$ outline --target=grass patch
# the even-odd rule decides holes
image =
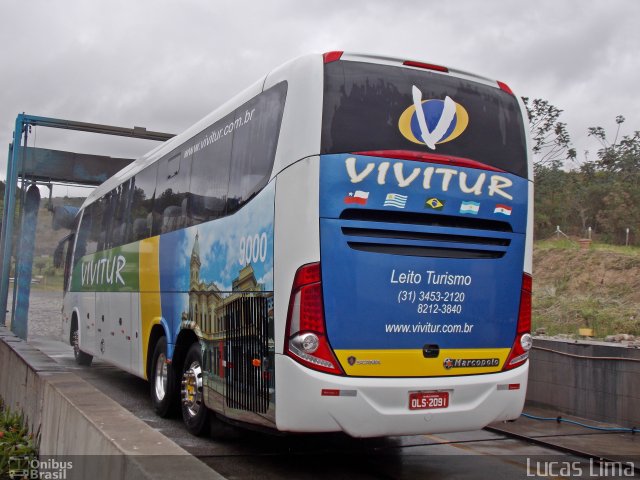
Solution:
[[[0,478],[10,478],[9,471],[14,471],[30,472],[30,461],[38,458],[37,438],[33,434],[29,432],[25,424],[24,417],[21,413],[14,412],[9,409],[0,397]]]
[[[558,239],[554,239],[540,240],[535,242],[535,248],[542,251],[552,249],[558,249],[577,250],[580,248],[578,242],[576,241],[563,237]]]
[[[578,328],[593,328],[595,338],[602,338],[608,335],[623,333],[640,336],[640,324],[637,317],[637,307],[616,299],[583,296],[575,297],[536,295],[534,293],[533,304],[532,326],[533,330],[543,327],[548,335],[567,334],[578,334]]]
[[[563,238],[540,240],[535,241],[535,249],[542,251],[554,249],[569,250],[580,250],[580,245],[578,242],[578,238]],[[590,244],[589,250],[594,251],[616,253],[640,258],[640,247],[636,246],[626,246],[614,245],[596,242],[595,241]]]
[[[581,250],[578,244],[569,239],[539,241],[534,244],[534,276],[532,306],[532,330],[543,327],[548,335],[567,334],[578,335],[578,328],[592,328],[596,338],[622,333],[640,336],[640,248],[615,246],[593,243],[588,251]]]
[[[57,275],[51,276],[47,275],[41,280],[37,283],[32,283],[31,288],[32,290],[59,291],[63,291],[63,286],[64,280],[61,275]]]

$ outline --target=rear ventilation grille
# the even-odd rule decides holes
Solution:
[[[419,246],[381,244],[370,243],[348,242],[349,247],[355,250],[376,253],[396,255],[444,258],[476,259],[499,258],[503,257],[506,252],[453,248],[447,248]]]
[[[502,221],[424,213],[399,212],[347,209],[340,215],[340,226],[342,235],[351,249],[365,252],[405,256],[466,259],[495,259],[504,257],[511,245],[512,229],[510,224]]]
[[[470,243],[487,245],[510,246],[510,239],[506,238],[496,238],[477,236],[450,234],[427,232],[420,232],[364,228],[342,227],[343,234],[349,236],[358,236],[372,238],[381,238],[406,240],[440,241],[458,243]]]
[[[372,210],[346,209],[340,214],[340,219],[345,220],[354,220],[359,221],[393,223],[419,225],[488,230],[502,232],[512,232],[512,226],[507,222],[469,217],[462,217],[436,214]]]

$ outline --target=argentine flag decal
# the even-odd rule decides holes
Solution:
[[[471,201],[463,201],[461,204],[459,212],[462,214],[468,214],[477,215],[479,211],[480,205],[480,203]]]

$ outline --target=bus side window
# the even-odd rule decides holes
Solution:
[[[90,207],[89,207],[83,211],[81,221],[78,229],[76,246],[74,256],[74,265],[85,255],[87,254],[87,246],[90,230],[91,232],[91,222]]]
[[[113,222],[117,198],[115,190],[110,192],[99,202],[102,210],[101,214],[102,218],[101,232],[99,237],[98,250],[104,250],[112,248],[113,226]]]
[[[68,291],[69,281],[71,273],[71,261],[73,253],[73,246],[76,233],[73,232],[61,239],[54,252],[53,259],[53,264],[55,268],[64,267],[64,273],[63,280],[64,278],[63,291]]]
[[[114,202],[113,218],[111,224],[111,248],[117,247],[127,243],[127,230],[129,222],[130,200],[130,180],[115,189],[113,198]]]
[[[273,167],[285,100],[287,85],[283,82],[262,93],[236,110],[235,117],[243,119],[245,123],[234,131],[234,136],[229,187],[227,214],[231,214],[239,209],[259,192],[267,184]]]
[[[231,155],[234,133],[219,136],[216,141],[200,149],[192,155],[191,178],[187,208],[190,224],[195,225],[224,216],[226,212],[227,195]],[[193,145],[201,145],[204,139],[220,132],[220,126],[232,124],[234,120],[233,112],[193,139]]]
[[[132,237],[128,239],[129,242],[141,240],[152,236],[153,218],[153,208],[156,186],[157,164],[153,164],[148,167],[137,174],[132,185],[133,190],[131,204],[131,221],[132,225],[131,232]]]
[[[102,209],[100,205],[104,200],[99,200],[88,206],[90,218],[91,216],[90,231],[89,229],[86,245],[86,255],[92,254],[98,251],[98,246],[100,239],[102,220]]]
[[[154,219],[157,223],[154,227],[154,233],[165,233],[189,226],[187,214],[187,202],[191,164],[191,158],[182,159],[182,155],[179,151],[159,161],[156,199],[154,206]]]

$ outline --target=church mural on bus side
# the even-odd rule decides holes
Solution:
[[[162,314],[175,336],[183,327],[196,331],[203,347],[203,368],[207,374],[205,378],[206,395],[227,395],[235,389],[264,390],[265,406],[269,401],[269,390],[273,388],[273,359],[275,342],[273,336],[273,229],[275,188],[273,182],[235,214],[182,230],[160,236],[160,282]],[[246,410],[243,405],[229,405],[228,399],[226,406]],[[267,412],[265,407],[250,410]],[[214,404],[223,398],[211,399]]]

